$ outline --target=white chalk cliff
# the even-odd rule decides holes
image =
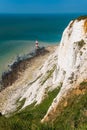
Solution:
[[[62,98],[66,96],[69,91],[77,86],[83,81],[87,79],[87,19],[82,19],[78,20],[71,21],[65,30],[64,30],[62,38],[60,44],[56,50],[46,61],[40,69],[39,68],[35,76],[36,77],[34,81],[33,82],[29,84],[30,83],[27,83],[25,88],[24,85],[20,91],[19,89],[19,98],[21,95],[20,101],[25,98],[26,98],[26,100],[22,108],[23,109],[27,106],[33,103],[40,104],[47,95],[47,92],[51,91],[61,86],[61,88],[58,94],[53,101],[46,114],[44,118],[43,116],[42,122],[49,121],[51,116],[51,115],[55,114],[57,106],[62,99]],[[2,113],[4,114],[8,111],[10,111],[10,107],[12,110],[12,106],[14,107],[13,102],[11,97],[8,102],[9,106],[5,108]],[[49,116],[50,114],[50,118]]]
[[[49,121],[52,115],[55,115],[56,109],[59,103],[63,98],[67,96],[68,92],[70,91],[79,85],[82,81],[87,80],[87,31],[87,19],[78,20],[78,19],[74,21],[71,21],[69,25],[67,27],[63,33],[62,39],[59,47],[58,54],[57,70],[55,70],[55,79],[54,83],[59,84],[61,82],[63,83],[61,89],[56,98],[55,98],[48,111],[44,118],[43,117],[42,122],[47,121]]]

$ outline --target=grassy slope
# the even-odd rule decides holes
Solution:
[[[0,130],[37,130],[41,129],[39,130],[44,130],[44,127],[46,126],[42,126],[40,123],[40,120],[43,118],[52,102],[54,98],[55,98],[59,91],[59,89],[56,89],[51,92],[49,92],[47,98],[39,105],[34,107],[34,104],[31,105],[27,107],[23,110],[21,112],[17,113],[14,115],[8,118],[6,118],[2,116],[0,118]]]
[[[74,93],[73,90],[71,94],[70,92],[70,96],[66,99],[64,100],[67,100],[67,106],[66,106],[62,109],[60,115],[59,113],[56,119],[53,123],[54,126],[53,127],[57,130],[87,130],[87,82],[82,82],[79,87],[78,89],[74,90]]]
[[[3,117],[0,117],[0,130],[87,130],[87,82],[84,82],[80,84],[79,89],[81,93],[77,94],[75,94],[77,90],[73,90],[75,91],[69,94],[71,95],[66,98],[66,99],[68,103],[67,105],[60,109],[61,111],[62,112],[58,113],[57,117],[54,122],[50,122],[47,124],[40,124],[40,120],[42,119],[50,105],[53,99],[57,94],[59,90],[57,90],[57,89],[52,92],[51,92],[47,95],[50,95],[39,105],[35,107],[32,107],[35,105],[33,104],[22,111],[7,119]],[[63,103],[62,104],[63,106]]]

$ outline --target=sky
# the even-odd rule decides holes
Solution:
[[[87,0],[0,0],[0,13],[30,13],[28,14],[33,13],[87,13]]]

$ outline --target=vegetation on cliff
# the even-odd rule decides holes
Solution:
[[[23,110],[17,113],[13,114],[13,116],[7,118],[3,116],[0,116],[0,130],[7,130],[5,129],[10,130],[43,130],[47,128],[47,126],[41,124],[40,122],[41,120],[45,115],[47,111],[53,100],[56,96],[58,93],[60,89],[61,88],[58,88],[52,91],[53,92],[48,92],[48,95],[40,105],[34,106],[34,104],[31,105],[27,107]]]
[[[51,122],[50,122],[43,124],[40,123],[41,119],[43,118],[52,102],[53,99],[55,98],[59,91],[59,89],[56,89],[51,92],[49,92],[47,97],[40,105],[34,106],[34,104],[31,105],[27,107],[23,110],[17,113],[16,113],[12,116],[8,118],[4,117],[5,116],[0,116],[0,130],[6,130],[4,129],[11,130],[16,130],[14,129],[21,130],[87,130],[87,82],[85,81],[79,85],[78,89],[72,90],[72,93],[67,95],[66,100],[65,98],[62,102],[62,105],[61,104],[59,105],[60,109],[60,111],[61,112],[57,113],[57,118]],[[65,101],[67,101],[66,105],[65,106]],[[62,107],[60,106],[64,106]]]

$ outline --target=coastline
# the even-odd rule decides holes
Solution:
[[[3,73],[2,75],[1,82],[1,91],[5,88],[12,85],[13,84],[18,80],[22,77],[21,76],[23,77],[23,75],[27,75],[26,70],[32,73],[32,67],[34,70],[37,69],[43,62],[44,64],[45,58],[46,60],[48,56],[54,52],[57,46],[58,45],[50,45],[46,47],[44,51],[45,52],[40,53],[42,54],[35,55],[34,52],[32,52],[28,54],[25,54],[27,55],[21,57],[17,57],[16,61],[15,61],[11,64],[9,65],[9,69],[8,71]],[[31,81],[31,77],[33,76],[29,76],[29,77]]]
[[[4,89],[2,89],[2,91],[0,93],[0,100],[1,98],[0,103],[0,112],[2,112],[5,108],[8,103],[7,104],[8,100],[10,100],[11,96],[14,95],[14,99],[13,98],[12,101],[13,103],[13,100],[15,100],[16,101],[19,97],[20,99],[20,95],[18,98],[18,93],[22,93],[20,94],[22,95],[23,88],[25,88],[24,90],[28,89],[26,88],[26,84],[29,84],[33,82],[35,78],[35,76],[37,73],[40,68],[41,70],[41,68],[44,63],[48,58],[51,54],[53,54],[58,46],[59,45],[51,45],[47,47],[46,46],[46,50],[50,51],[49,52],[44,54],[45,55],[40,55],[34,58],[30,61],[28,61],[25,69],[21,69],[23,70],[21,71],[16,70],[19,72],[14,74],[17,75],[18,73],[18,76],[16,80],[11,84],[13,85],[10,85]]]

